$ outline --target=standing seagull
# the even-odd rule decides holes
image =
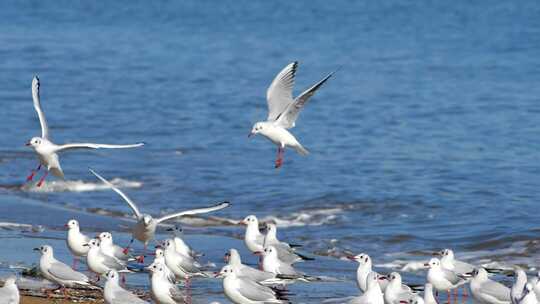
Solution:
[[[357,270],[357,284],[359,288],[362,292],[366,292],[367,288],[367,279],[369,274],[373,272],[375,273],[378,279],[379,284],[381,291],[385,291],[389,282],[388,278],[373,271],[372,268],[372,261],[369,255],[364,253],[361,253],[355,256],[348,256],[347,258],[350,260],[355,261],[359,263]]]
[[[259,133],[278,146],[278,155],[274,166],[278,168],[282,165],[284,151],[287,146],[292,148],[302,155],[306,155],[309,153],[287,129],[293,128],[301,110],[308,102],[310,98],[335,72],[330,74],[295,98],[293,99],[292,94],[298,62],[295,61],[286,66],[275,78],[267,91],[267,101],[269,113],[266,121],[263,121],[255,123],[248,137],[252,136]]]
[[[6,279],[2,288],[0,288],[0,304],[19,304],[20,298],[20,296],[18,288],[15,282],[16,282],[16,278],[15,276],[11,276]]]
[[[227,298],[232,302],[238,304],[257,304],[280,303],[289,303],[278,291],[262,285],[244,276],[237,274],[237,270],[229,265],[225,265],[216,276],[219,277],[224,277],[223,284],[224,292]]]
[[[470,287],[471,293],[474,299],[477,303],[484,304],[510,304],[511,300],[510,289],[502,284],[498,282],[492,280],[488,278],[488,272],[483,268],[479,268],[472,271],[473,277],[470,282]]]
[[[362,295],[354,298],[347,303],[349,304],[384,304],[384,299],[383,294],[379,285],[379,281],[377,273],[371,272],[367,275],[366,282],[366,289]]]
[[[39,94],[40,85],[39,78],[35,76],[32,82],[32,94],[34,107],[39,117],[42,133],[41,137],[33,137],[30,141],[26,143],[26,146],[31,146],[37,154],[40,162],[39,166],[27,177],[27,181],[31,181],[39,169],[40,170],[42,165],[48,169],[38,182],[37,186],[40,187],[48,174],[49,170],[54,175],[64,180],[64,174],[61,168],[58,155],[57,153],[67,150],[76,149],[92,149],[107,148],[111,149],[116,148],[131,148],[143,146],[143,143],[124,145],[97,144],[93,143],[75,143],[60,145],[53,143],[49,137],[49,132],[44,113],[41,108],[40,101],[40,92]]]
[[[128,252],[129,247],[133,242],[135,238],[144,244],[144,250],[146,250],[148,242],[154,239],[156,229],[158,224],[167,220],[186,215],[200,214],[220,210],[231,205],[229,202],[224,202],[211,207],[188,210],[171,214],[155,219],[150,215],[141,213],[135,203],[129,199],[129,197],[111,183],[92,170],[89,171],[93,174],[117,193],[124,199],[132,210],[136,218],[137,222],[132,230],[132,238],[129,245],[124,250],[124,254]],[[144,262],[144,252],[139,258],[139,262]]]
[[[83,246],[90,241],[89,237],[80,232],[80,227],[78,221],[74,219],[70,219],[65,225],[66,228],[68,228],[68,232],[66,240],[68,249],[69,249],[73,256],[73,269],[76,269],[77,263],[80,258],[86,256],[88,252],[89,248],[88,246]]]
[[[38,251],[42,254],[39,262],[39,269],[44,278],[59,285],[64,290],[64,294],[66,294],[65,287],[87,286],[91,286],[89,278],[85,275],[72,269],[67,265],[55,259],[53,249],[50,245],[44,245],[38,248],[34,248],[35,251]]]
[[[105,301],[106,304],[149,304],[132,293],[122,288],[119,284],[119,276],[117,272],[113,270],[109,270],[106,275],[107,280],[104,286],[103,292]]]
[[[439,291],[447,291],[448,295],[448,303],[450,303],[450,290],[456,288],[466,282],[461,278],[454,272],[444,268],[443,269],[440,263],[440,260],[436,258],[432,258],[425,266],[429,268],[427,275],[427,281],[432,284],[435,289]]]

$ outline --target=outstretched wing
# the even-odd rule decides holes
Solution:
[[[295,61],[286,66],[275,78],[267,90],[267,100],[269,113],[267,119],[270,121],[276,121],[280,114],[284,112],[291,103],[293,103],[292,90],[294,85],[295,75],[298,63]]]
[[[230,206],[230,202],[224,202],[211,207],[210,207],[188,210],[168,215],[162,217],[157,219],[157,223],[158,223],[174,218],[186,215],[200,214],[205,213],[216,211]]]
[[[315,93],[327,80],[331,78],[336,71],[334,71],[317,83],[305,91],[296,98],[286,109],[283,114],[281,114],[277,120],[277,124],[285,128],[293,128],[300,112],[310,99]]]
[[[133,201],[130,200],[129,197],[107,180],[101,176],[91,169],[88,170],[104,183],[110,187],[111,189],[117,193],[125,200],[132,210],[137,218],[140,218],[141,214],[138,208]]]
[[[42,132],[42,138],[48,138],[48,126],[46,121],[45,116],[42,110],[40,102],[40,82],[38,77],[34,76],[32,83],[32,90],[33,104],[39,118]]]
[[[102,148],[111,149],[115,149],[132,148],[139,147],[144,145],[144,143],[140,143],[123,145],[100,144],[90,143],[71,143],[69,144],[59,145],[56,151],[68,150],[73,149],[98,149]]]

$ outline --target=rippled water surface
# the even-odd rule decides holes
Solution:
[[[421,2],[293,1],[289,2],[211,1],[95,3],[79,2],[13,2],[0,3],[0,194],[1,222],[43,225],[43,232],[24,232],[24,228],[4,229],[0,237],[14,242],[0,249],[0,265],[31,264],[38,260],[30,249],[41,242],[53,243],[61,259],[69,261],[62,230],[66,220],[76,216],[87,231],[113,230],[120,242],[127,242],[129,221],[117,217],[129,215],[129,209],[114,192],[107,190],[88,171],[89,166],[122,187],[145,212],[156,214],[230,200],[233,206],[215,214],[221,221],[189,223],[186,236],[220,266],[223,253],[231,246],[239,248],[247,261],[255,264],[240,240],[244,228],[222,224],[253,214],[278,224],[280,238],[305,244],[304,249],[322,262],[298,265],[306,273],[337,277],[344,282],[292,285],[293,301],[316,303],[328,298],[355,295],[354,264],[342,260],[346,253],[370,252],[377,265],[397,269],[407,261],[427,259],[433,250],[451,246],[459,257],[474,262],[537,265],[540,249],[537,239],[540,219],[540,149],[538,116],[540,112],[540,7],[539,1],[501,2],[481,1]],[[292,60],[299,60],[295,95],[341,65],[339,72],[318,92],[301,115],[294,133],[311,153],[307,158],[287,150],[283,168],[273,169],[276,148],[262,138],[246,139],[253,123],[266,117],[265,91],[275,74]],[[67,153],[61,156],[66,182],[50,177],[41,190],[23,182],[38,160],[23,144],[41,131],[32,103],[29,83],[36,73],[41,79],[41,95],[52,138],[58,142],[89,141],[113,143],[147,142],[143,149]],[[219,281],[205,280],[194,284],[196,298],[224,301]],[[421,283],[425,273],[406,274],[404,278]],[[132,283],[145,288],[144,275],[133,275]]]

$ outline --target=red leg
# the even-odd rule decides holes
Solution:
[[[43,176],[42,176],[37,185],[37,187],[41,187],[41,186],[43,183],[48,174],[48,172],[47,170]]]
[[[41,166],[41,164],[39,164],[39,166],[34,170],[32,170],[30,175],[28,177],[27,175],[26,181],[28,182],[33,180],[33,178],[38,171],[40,170]]]
[[[123,253],[126,255],[128,254],[130,247],[132,244],[134,240],[133,238],[132,238],[129,243],[127,247],[123,249]]]
[[[146,253],[147,249],[147,245],[145,242],[144,247],[144,249],[142,254],[138,257],[137,261],[142,264],[144,263],[144,256]]]
[[[275,164],[275,168],[278,168],[282,166],[283,162],[283,160],[284,148],[278,147],[277,159],[276,160]]]
[[[448,289],[447,294],[447,303],[450,304],[451,297],[451,293]]]

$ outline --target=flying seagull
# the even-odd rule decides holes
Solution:
[[[64,179],[64,174],[60,164],[58,153],[69,150],[78,149],[96,149],[105,148],[110,149],[139,147],[144,145],[144,143],[140,143],[124,145],[98,144],[94,143],[74,143],[59,145],[53,143],[49,136],[49,131],[45,116],[40,103],[40,80],[36,75],[32,82],[32,94],[34,107],[39,117],[42,132],[41,137],[33,137],[26,144],[26,146],[30,146],[37,154],[40,162],[39,166],[27,177],[27,182],[32,180],[36,173],[44,166],[47,170],[40,179],[37,185],[39,188],[42,184],[50,171],[55,176]]]

